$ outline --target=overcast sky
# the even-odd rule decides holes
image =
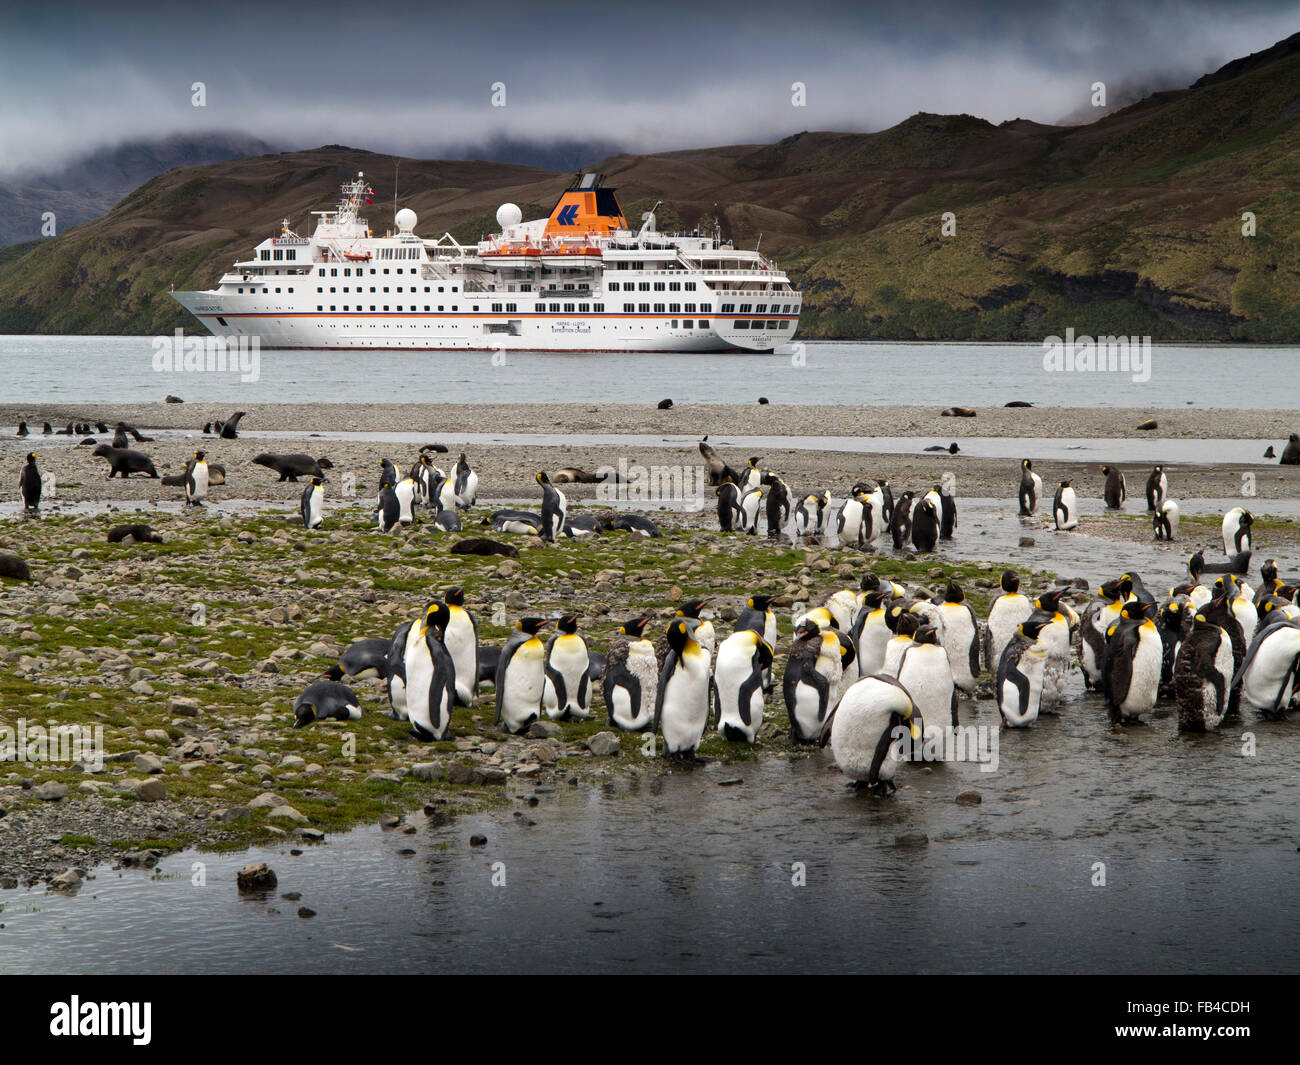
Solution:
[[[771,140],[805,128],[868,131],[887,127],[917,111],[973,113],[995,122],[1019,116],[1051,123],[1087,104],[1092,84],[1179,86],[1233,58],[1260,50],[1300,29],[1300,1],[1030,0],[984,4],[951,0],[687,2],[569,4],[419,0],[341,4],[227,0],[183,4],[5,3],[0,12],[0,172],[49,165],[78,152],[132,138],[215,130],[247,132],[284,148],[334,143],[419,154],[499,138],[610,141],[636,151]],[[791,106],[791,83],[806,84],[806,107]],[[191,84],[205,82],[206,107],[192,107]],[[504,82],[506,107],[492,107],[493,82]]]

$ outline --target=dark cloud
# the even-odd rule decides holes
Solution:
[[[919,110],[975,113],[994,121],[1020,116],[1052,122],[1084,105],[1093,82],[1162,87],[1185,84],[1206,71],[1293,33],[1300,5],[1253,0],[1229,3],[1108,0],[980,4],[940,2],[702,4],[670,1],[635,7],[614,3],[556,5],[500,1],[484,4],[227,3],[180,6],[53,4],[10,9],[0,28],[0,167],[19,169],[120,140],[179,132],[238,129],[289,148],[337,141],[378,149],[426,153],[450,146],[508,141],[610,142],[645,150],[767,140],[803,129],[878,130]],[[191,107],[191,84],[205,83],[207,107]],[[792,83],[805,83],[807,107],[792,107]],[[507,107],[491,107],[495,82],[504,82]]]

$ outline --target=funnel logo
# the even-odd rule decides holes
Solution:
[[[578,204],[570,204],[563,207],[558,213],[556,217],[556,224],[566,226],[577,225]]]

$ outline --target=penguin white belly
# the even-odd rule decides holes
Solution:
[[[726,735],[738,734],[752,744],[763,721],[764,703],[761,681],[742,701],[742,687],[753,673],[752,662],[748,656],[729,654],[725,640],[714,676],[719,710],[717,728]]]
[[[196,462],[191,473],[192,485],[187,484],[187,497],[194,502],[200,502],[206,498],[209,485],[209,470],[206,462]]]
[[[399,505],[399,524],[411,524],[414,519],[412,510],[414,501],[415,489],[414,481],[408,477],[398,482],[394,489]]]
[[[422,726],[431,732],[435,731],[431,721],[432,713],[430,702],[431,691],[435,672],[434,665],[422,636],[414,643],[408,641],[405,659],[407,717],[411,722]]]
[[[1191,607],[1198,610],[1213,598],[1213,592],[1203,584],[1198,584],[1193,588],[1188,597]]]
[[[539,530],[530,523],[514,520],[505,520],[500,525],[501,531],[507,533],[530,534],[535,535]]]
[[[476,501],[478,480],[477,474],[471,470],[466,474],[459,491],[455,493],[454,501],[463,507],[472,507]]]
[[[915,644],[904,657],[899,668],[898,679],[910,695],[924,722],[924,737],[927,750],[935,750],[941,757],[946,758],[945,740],[951,724],[951,713],[954,685],[946,654],[941,647],[931,644]]]
[[[323,507],[323,488],[315,487],[309,497],[308,506],[307,527],[314,530],[322,523],[323,517],[322,511]]]
[[[698,746],[708,723],[709,709],[709,673],[707,659],[702,652],[686,653],[678,660],[678,667],[668,679],[663,695],[660,725],[666,753],[671,754],[693,752]]]
[[[971,648],[975,643],[978,635],[970,613],[964,606],[958,604],[951,607],[940,607],[944,620],[942,644],[948,659],[954,682],[957,687],[971,694],[976,688],[976,678],[971,669]]]
[[[1255,634],[1258,624],[1258,613],[1251,600],[1242,595],[1232,601],[1232,612],[1241,627],[1245,643],[1248,647]]]
[[[1289,704],[1295,689],[1295,676],[1290,677],[1278,703],[1279,691],[1294,659],[1300,652],[1300,629],[1282,625],[1277,631],[1265,635],[1249,664],[1243,666],[1242,700],[1255,709],[1271,712],[1275,702],[1283,711]]]
[[[1163,649],[1160,637],[1154,626],[1144,625],[1140,630],[1139,641],[1131,663],[1129,688],[1118,708],[1122,714],[1133,716],[1149,712],[1155,707],[1163,661]]]
[[[584,721],[589,715],[590,683],[583,684],[590,670],[590,656],[585,642],[579,635],[560,636],[552,646],[548,667],[561,676],[565,690],[565,704],[560,706],[556,687],[549,676],[544,678],[543,705],[551,719],[567,718]]]
[[[399,720],[407,720],[408,716],[405,681],[400,677],[395,675],[389,679],[389,689],[390,703],[394,717]]]
[[[1003,651],[1017,631],[1018,626],[1024,622],[1033,613],[1033,606],[1028,597],[1017,593],[1004,595],[996,599],[991,609],[987,624],[989,632],[989,659],[986,663],[986,667],[995,674]]]
[[[1227,690],[1234,672],[1235,664],[1231,641],[1226,633],[1222,633],[1214,659],[1214,670],[1224,679],[1224,701],[1220,704],[1216,684],[1211,680],[1205,680],[1202,685],[1202,693],[1204,713],[1204,724],[1206,728],[1215,728],[1221,723],[1226,712]]]
[[[544,672],[544,648],[539,640],[532,640],[520,645],[508,663],[503,683],[501,716],[509,731],[518,733],[539,715],[545,679]]]
[[[889,639],[885,647],[881,667],[873,672],[888,676],[896,677],[903,653],[916,642],[910,637],[902,637],[896,636]]]
[[[833,594],[825,603],[825,607],[835,619],[841,632],[847,633],[851,630],[854,616],[857,610],[856,594],[847,590],[840,590]]]
[[[1042,711],[1053,711],[1064,696],[1068,685],[1071,653],[1068,622],[1063,618],[1046,625],[1038,638],[1047,648],[1042,701]]]
[[[450,620],[445,631],[444,644],[453,662],[455,669],[455,687],[458,699],[466,705],[473,705],[478,669],[477,641],[472,621],[463,609],[452,607]]]
[[[830,741],[835,762],[843,774],[854,781],[867,782],[871,780],[871,770],[879,743],[890,731],[894,713],[904,713],[908,705],[906,695],[893,685],[867,677],[852,685],[846,693],[832,722]],[[889,737],[887,751],[877,771],[876,780],[888,783],[893,780],[901,761],[906,734]]]
[[[863,628],[858,653],[858,676],[865,677],[881,672],[884,664],[886,649],[892,634],[883,621],[883,610],[878,612],[881,617],[877,620],[874,614],[869,616]]]
[[[1006,726],[1014,728],[1026,727],[1037,720],[1041,704],[1045,658],[1045,651],[1026,648],[1016,666],[1016,671],[1024,680],[1011,675],[1000,683],[998,694],[999,708]]]
[[[741,508],[745,532],[756,532],[762,494],[760,489],[756,488],[744,495],[741,500]]]
[[[639,731],[652,724],[658,683],[658,666],[653,644],[646,640],[637,640],[629,646],[625,667],[627,671],[639,684],[640,690],[639,705],[633,708],[631,694],[625,686],[615,685],[612,690],[613,704],[611,708],[615,722],[619,727],[629,731]]]

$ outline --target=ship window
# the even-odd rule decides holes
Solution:
[[[323,305],[317,305],[317,311],[320,312],[324,310]]]
[[[280,287],[276,287],[275,290],[276,293],[280,293],[281,292],[281,288]]]
[[[608,287],[610,291],[620,291],[620,282],[611,282]]]
[[[451,289],[452,293],[453,292],[459,291],[458,286],[453,285]]]
[[[331,268],[330,275],[335,277],[338,276],[338,272],[337,268]]]
[[[444,287],[442,286],[438,286],[437,291],[440,292],[444,292]]]
[[[295,292],[293,287],[289,287],[287,291],[291,293]]]
[[[663,313],[665,309],[665,305],[662,303],[654,303],[654,311],[657,313]]]
[[[670,324],[672,329],[677,329],[679,326],[679,322],[677,319],[673,319]]]
[[[681,313],[681,304],[677,303],[671,303],[669,306],[669,313]]]
[[[383,311],[387,312],[389,311],[389,307],[388,305],[384,305],[383,307]]]
[[[479,305],[473,305],[473,308],[472,308],[474,312],[478,312],[480,308]]]
[[[687,303],[684,308],[687,313],[692,313],[696,311],[697,304],[693,303]]]
[[[453,313],[454,312],[458,312],[458,305],[452,305],[451,309]]]
[[[775,330],[778,325],[777,321],[773,320],[766,321],[766,326],[767,330]]]
[[[699,328],[704,329],[710,328],[710,324],[709,320],[705,319],[706,320],[700,320],[699,324]]]
[[[505,308],[507,312],[517,312],[517,303],[507,303]]]
[[[643,291],[650,291],[650,284],[647,282],[640,282],[638,285],[638,290]]]
[[[390,292],[389,287],[383,287],[382,292],[386,293]]]
[[[325,276],[325,272],[323,268],[322,268],[318,270],[318,276],[323,277]]]
[[[444,305],[438,305],[438,311],[440,312],[444,311]]]
[[[270,259],[270,250],[261,250],[259,258],[262,260],[266,261]]]
[[[240,288],[237,289],[237,290],[239,294],[243,294],[244,290],[241,286]]]
[[[430,292],[430,290],[429,286],[424,286],[424,291],[426,294]]]
[[[376,311],[376,306],[374,305],[370,305],[370,311],[372,312]],[[373,324],[371,327],[373,328]]]
[[[756,330],[763,330],[763,322],[760,320],[755,320],[750,323],[750,328]]]
[[[694,329],[694,324],[693,320],[685,319],[682,324],[684,329]]]
[[[345,268],[342,276],[351,276],[351,268]]]
[[[696,282],[685,282],[685,289],[689,291],[694,291],[696,288]]]
[[[563,307],[565,313],[573,313],[575,310],[575,304],[566,302]]]
[[[336,305],[330,305],[330,311],[333,312],[337,310]]]
[[[383,273],[387,276],[390,272],[389,268],[383,268]]]
[[[734,313],[735,309],[735,303],[725,303],[721,305],[720,311],[725,314]]]
[[[350,309],[349,305],[344,305],[343,308],[344,312],[348,312]]]
[[[296,260],[296,250],[291,249],[286,251],[285,256],[285,260]]]
[[[788,320],[784,320],[780,322],[780,328],[784,330],[788,330],[790,328],[790,324]]]
[[[532,286],[529,282],[529,284],[522,284],[520,287],[520,291],[525,292],[532,292]]]
[[[647,303],[638,304],[638,308],[641,313],[648,313],[650,310],[650,305]]]
[[[766,312],[767,308],[767,304],[758,304],[756,308],[756,313],[762,313]]]
[[[654,291],[665,291],[665,282],[654,282]]]
[[[626,303],[622,306],[625,313],[630,313],[635,311],[635,305],[631,303]]]
[[[430,305],[424,305],[424,312],[428,313],[429,311],[430,313]]]
[[[590,304],[586,303],[582,303],[579,307],[579,311],[585,313],[590,310]]]
[[[751,312],[752,308],[751,304],[745,303],[747,304],[741,304],[739,309],[740,313],[747,313]]]
[[[493,303],[491,306],[492,312],[497,313],[501,312],[503,307],[502,303]]]
[[[733,324],[735,329],[740,330],[748,330],[749,326],[748,320],[736,320]]]

